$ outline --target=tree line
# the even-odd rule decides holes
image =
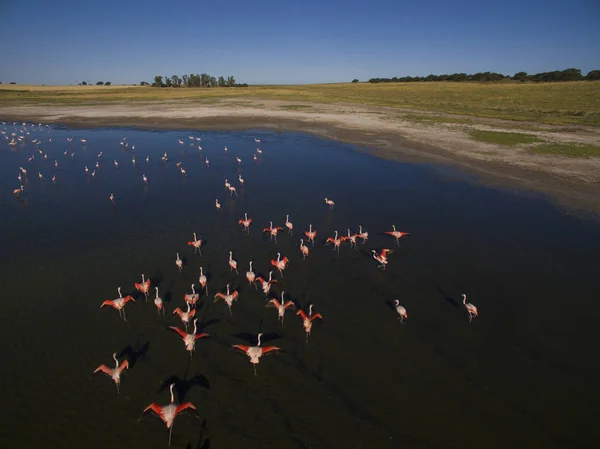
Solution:
[[[580,69],[572,68],[560,71],[543,72],[531,75],[526,72],[519,72],[511,76],[493,72],[480,72],[473,74],[460,73],[437,75],[432,74],[425,77],[412,77],[372,78],[367,81],[370,83],[401,82],[416,82],[453,81],[457,82],[466,81],[484,82],[508,80],[513,80],[523,82],[556,82],[571,81],[600,80],[600,70],[593,70],[584,75],[582,74]],[[352,82],[359,82],[356,79]]]
[[[248,87],[248,84],[238,84],[233,76],[226,77],[220,76],[216,78],[203,72],[202,74],[196,74],[184,75],[181,77],[174,75],[170,77],[158,75],[154,77],[154,81],[151,85],[153,87],[172,87],[176,88],[185,87],[204,87],[208,88],[215,87]],[[146,86],[150,85],[148,82],[142,82],[141,85]]]

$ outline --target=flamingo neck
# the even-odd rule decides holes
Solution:
[[[227,295],[230,295],[230,291],[229,284],[227,284]]]
[[[312,303],[309,307],[309,315],[308,315],[309,317],[312,316],[312,310],[313,306]]]
[[[463,304],[467,305],[466,304],[466,294],[461,295],[463,296]]]
[[[261,346],[261,338],[262,334],[259,334],[258,337],[258,341],[257,346]]]
[[[113,353],[113,359],[115,360],[116,368],[118,368],[119,364],[118,360],[115,353],[114,355]]]
[[[171,399],[171,403],[172,403],[176,402],[174,401],[174,397],[173,390],[174,384],[171,384],[170,387],[170,393]]]

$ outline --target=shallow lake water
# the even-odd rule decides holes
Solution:
[[[303,135],[261,131],[241,132],[149,131],[130,129],[74,129],[28,125],[24,140],[14,147],[0,135],[0,255],[2,358],[0,373],[2,393],[0,448],[46,448],[167,447],[169,431],[155,415],[141,413],[150,402],[169,403],[169,384],[175,382],[176,401],[192,401],[199,415],[183,414],[175,419],[171,446],[186,448],[556,448],[594,447],[600,440],[597,376],[600,246],[600,225],[564,214],[543,198],[487,188],[454,170],[384,160],[347,145]],[[264,294],[248,284],[245,274],[252,259],[257,275],[267,276],[277,252],[291,260],[283,278],[275,269],[274,297],[284,293],[305,311],[310,303],[324,319],[315,321],[307,343],[300,317],[288,310],[282,327],[275,308],[267,308]],[[198,325],[211,337],[198,340],[192,360],[172,326],[182,326],[173,309],[184,306],[184,296],[198,280],[200,266],[209,275],[208,297],[202,295],[197,307]],[[231,348],[235,344],[255,345],[257,333],[263,332],[263,344],[280,346],[281,351],[264,356],[254,370],[246,355]],[[335,231],[356,233],[360,224],[370,237],[355,249],[345,242],[338,253],[324,242]],[[112,352],[131,363],[118,389],[108,376],[92,373],[99,364],[113,365]],[[126,305],[127,323],[111,308],[99,308],[103,301],[116,298],[118,286],[137,301]],[[212,300],[228,283],[240,293],[230,315],[226,305]],[[305,261],[297,245],[311,223],[318,234]],[[270,224],[283,227],[287,213],[294,226],[293,236],[282,230],[274,243],[262,229]],[[153,281],[149,302],[133,292],[143,273]],[[393,248],[385,272],[372,257],[371,249]],[[155,285],[165,301],[166,316],[159,316],[152,301]],[[462,292],[480,313],[471,323],[462,305]],[[27,169],[23,193],[15,200],[19,167]],[[194,231],[204,242],[200,256],[187,243]],[[391,303],[398,298],[409,316],[401,323]],[[393,226],[410,233],[397,244],[389,234]],[[249,235],[237,222],[246,213],[253,219]],[[238,262],[239,276],[228,267],[229,250]],[[24,128],[10,123],[0,127],[9,135]],[[238,190],[232,197],[224,186],[226,177]],[[184,264],[181,274],[174,261],[178,252]],[[324,202],[325,196],[336,202],[333,211]]]

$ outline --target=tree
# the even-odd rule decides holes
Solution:
[[[143,81],[141,83],[140,81],[140,86],[148,86],[151,84],[147,83],[149,82]]]
[[[170,78],[166,76],[164,77],[165,79],[165,85],[163,86],[168,87],[172,87],[172,82],[171,78]]]
[[[358,79],[354,79],[353,78],[352,83],[357,83],[360,81]]]
[[[226,87],[226,82],[223,76],[219,76],[218,81],[218,86],[221,87]]]
[[[107,86],[110,86],[112,84],[110,83],[112,82],[108,81],[104,83],[106,87]]]
[[[99,86],[101,86],[105,84],[101,81],[99,81],[95,84]]]
[[[182,81],[184,86],[189,87],[188,80],[188,75],[185,75],[185,73],[182,77]]]
[[[162,76],[155,76],[154,79],[154,83],[151,85],[154,87],[161,87],[162,85]]]
[[[528,79],[528,75],[527,72],[522,71],[517,73],[511,78],[514,80],[523,82],[527,80]]]
[[[600,80],[600,70],[593,70],[589,72],[588,72],[586,76],[586,79],[589,80]]]
[[[227,79],[227,86],[230,87],[234,87],[235,85],[235,78],[233,76],[229,76]]]

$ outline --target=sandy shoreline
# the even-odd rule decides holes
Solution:
[[[374,155],[398,161],[450,165],[474,174],[481,182],[505,188],[532,191],[548,195],[567,211],[596,218],[600,217],[600,158],[583,159],[533,154],[520,147],[509,147],[472,141],[467,133],[467,129],[478,129],[523,132],[559,142],[578,142],[600,146],[600,129],[589,127],[572,127],[566,132],[560,127],[535,124],[535,131],[523,130],[523,122],[513,122],[496,119],[479,119],[471,117],[469,125],[430,122],[426,123],[410,120],[418,111],[355,105],[327,105],[267,100],[238,101],[223,100],[216,104],[206,105],[193,102],[134,103],[122,104],[74,106],[51,105],[19,106],[0,106],[0,119],[4,121],[24,120],[63,124],[75,127],[124,126],[161,129],[235,130],[240,129],[264,129],[303,132],[371,148]]]

